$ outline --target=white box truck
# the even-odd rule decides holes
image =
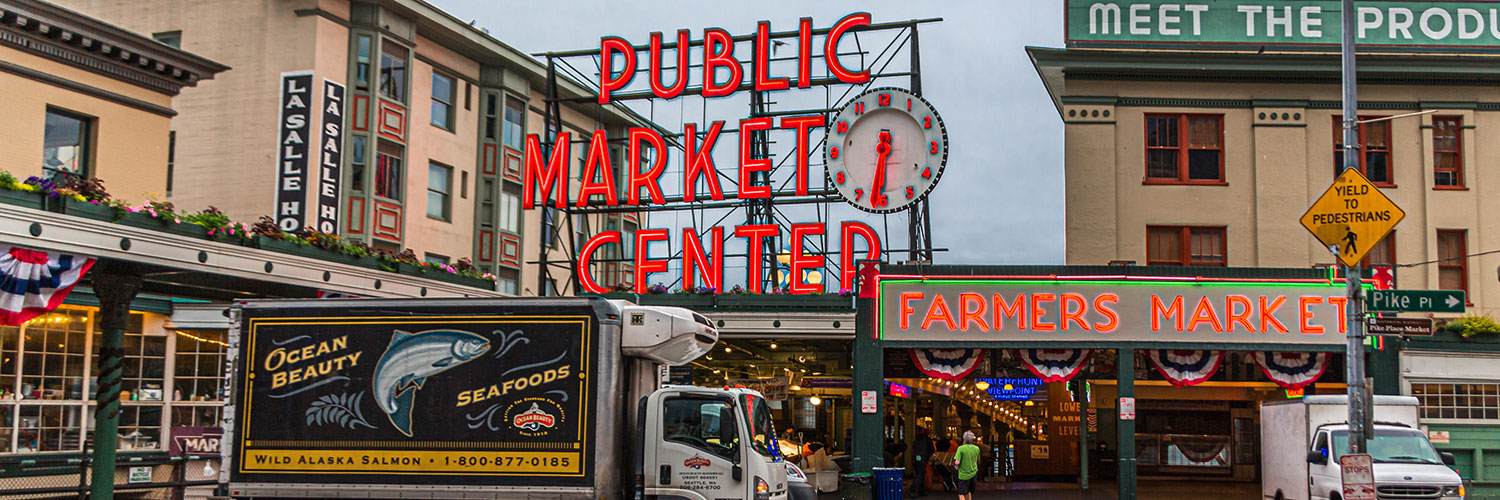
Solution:
[[[1339,459],[1348,449],[1347,396],[1321,395],[1281,401],[1268,401],[1261,404],[1262,486],[1264,498],[1276,500],[1330,500],[1343,498]],[[1380,499],[1419,500],[1454,500],[1464,498],[1466,493],[1460,476],[1451,468],[1453,455],[1435,450],[1418,426],[1418,401],[1411,396],[1373,396],[1374,433],[1365,447],[1373,459],[1377,494]]]
[[[788,464],[777,454],[769,407],[761,395],[751,390],[660,385],[657,366],[684,364],[712,350],[718,335],[709,319],[683,308],[637,306],[626,302],[581,298],[288,300],[239,302],[232,308],[229,357],[232,368],[221,481],[226,495],[237,498],[416,498],[610,500],[641,498],[784,500],[788,493]]]

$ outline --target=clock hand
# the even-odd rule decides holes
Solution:
[[[886,205],[885,196],[882,195],[885,182],[885,174],[887,163],[887,158],[891,152],[891,134],[887,131],[880,131],[876,147],[877,162],[871,199],[872,206],[882,206]]]

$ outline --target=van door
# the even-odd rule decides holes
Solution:
[[[1314,500],[1327,500],[1333,491],[1342,491],[1341,482],[1341,473],[1336,461],[1334,451],[1330,446],[1329,433],[1325,430],[1319,430],[1309,452],[1320,452],[1327,458],[1324,464],[1308,463],[1309,497]]]
[[[654,468],[647,471],[648,495],[665,495],[696,499],[746,498],[745,481],[735,478],[735,472],[740,466],[741,456],[740,429],[736,412],[728,396],[682,393],[660,394],[659,426],[649,432],[659,437],[654,440]]]

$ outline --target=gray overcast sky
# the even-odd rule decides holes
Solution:
[[[690,29],[696,41],[705,27],[722,27],[734,35],[753,34],[757,20],[770,20],[774,31],[794,30],[800,17],[812,17],[815,28],[825,28],[850,12],[870,11],[874,23],[940,17],[944,22],[922,25],[920,37],[924,96],[935,106],[946,124],[952,149],[944,176],[932,195],[934,247],[951,249],[937,256],[938,263],[1061,263],[1063,259],[1063,183],[1062,124],[1024,51],[1025,45],[1062,46],[1062,5],[1053,1],[806,1],[760,0],[751,2],[655,1],[650,2],[555,0],[538,1],[430,0],[463,20],[474,20],[497,38],[528,53],[556,50],[597,49],[601,35],[620,36],[636,44],[646,44],[650,32],[661,31],[670,38],[677,29]],[[906,248],[905,221],[891,218],[886,248]],[[829,219],[861,218],[881,230],[878,221],[851,211],[835,211]],[[727,111],[718,118],[733,121],[749,113]],[[675,130],[679,117],[664,120],[654,117],[670,130]],[[723,141],[717,149],[733,150],[733,141]],[[735,163],[720,161],[720,169],[732,169]],[[667,225],[653,218],[651,226]]]

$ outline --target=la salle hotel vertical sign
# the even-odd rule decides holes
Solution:
[[[313,75],[311,71],[286,72],[281,75],[277,175],[277,190],[275,218],[279,227],[285,231],[296,231],[303,228],[306,197],[306,191],[311,114]]]
[[[345,93],[345,86],[324,78],[323,85],[321,148],[319,159],[319,185],[316,229],[322,233],[337,234],[339,221],[340,165],[342,154],[344,116],[343,105]]]

